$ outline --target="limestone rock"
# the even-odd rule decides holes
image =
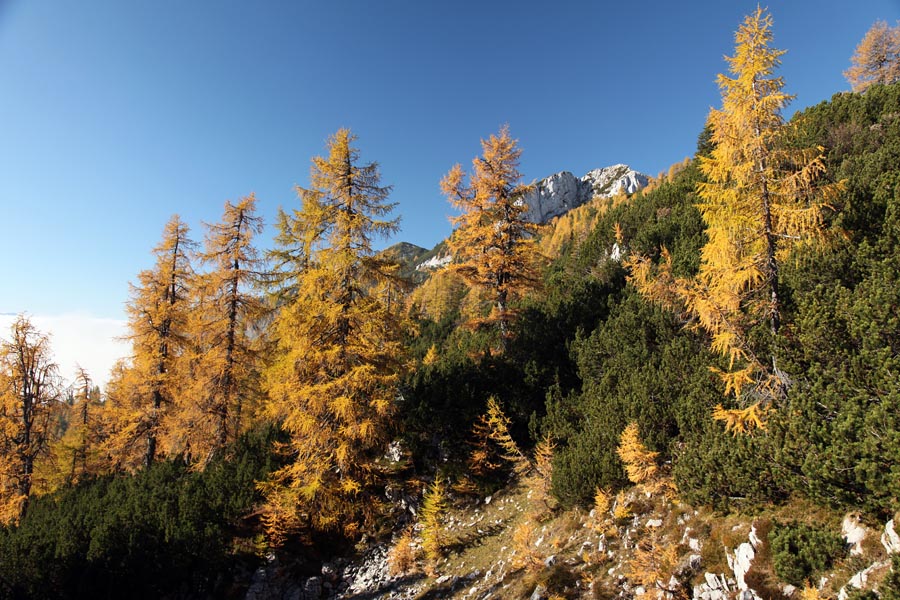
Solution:
[[[881,543],[889,554],[892,554],[900,552],[900,537],[895,530],[894,525],[894,520],[892,519],[886,523],[884,532],[881,537]]]
[[[745,576],[750,569],[755,555],[753,544],[746,542],[739,545],[736,549],[734,555],[727,555],[729,565],[734,573],[738,589],[744,591],[749,589],[745,581]]]
[[[885,568],[891,563],[887,562],[876,562],[865,569],[853,575],[845,586],[840,589],[838,595],[838,600],[846,600],[849,596],[848,588],[854,588],[860,590],[867,588],[869,576],[874,570]]]
[[[633,193],[646,186],[650,182],[648,177],[622,164],[592,170],[578,180],[571,172],[563,171],[552,175],[536,183],[533,189],[520,199],[526,206],[525,218],[530,222],[542,224],[597,197],[611,197],[621,192]]]
[[[860,522],[858,514],[847,514],[842,521],[842,536],[847,544],[851,546],[850,551],[851,555],[860,555],[863,553],[862,542],[866,536],[867,532],[867,528]]]
[[[693,598],[697,600],[727,600],[732,597],[731,589],[727,580],[724,574],[718,575],[708,572],[704,574],[705,582],[693,587]]]

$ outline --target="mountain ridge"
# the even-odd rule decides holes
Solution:
[[[520,201],[526,205],[525,218],[528,222],[543,225],[597,198],[610,198],[622,193],[632,194],[649,185],[650,177],[633,169],[625,163],[592,169],[579,179],[571,171],[561,171],[548,176],[532,184],[530,190],[523,195]],[[441,240],[434,248],[428,250],[414,244],[402,241],[383,250],[380,255],[396,259],[401,265],[401,274],[419,283],[427,277],[427,273],[449,264],[450,257],[445,240]]]

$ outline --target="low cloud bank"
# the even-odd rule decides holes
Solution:
[[[105,387],[112,366],[120,358],[127,356],[130,351],[129,343],[118,339],[126,334],[126,321],[83,314],[39,315],[27,314],[35,328],[42,333],[49,334],[54,361],[59,365],[60,373],[69,383],[74,380],[77,364],[85,369],[97,385]],[[0,339],[9,340],[10,328],[18,315],[2,314],[0,318]]]

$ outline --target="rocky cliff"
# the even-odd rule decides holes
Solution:
[[[649,177],[632,169],[627,165],[619,164],[592,170],[579,179],[570,172],[564,171],[554,174],[535,183],[532,189],[522,197],[521,202],[526,205],[525,219],[533,223],[544,224],[595,198],[605,198],[612,197],[620,193],[633,194],[649,184]],[[441,268],[449,263],[451,258],[445,242],[441,242],[438,246],[427,254],[420,256],[414,268],[418,273],[425,273]]]
[[[527,205],[526,217],[530,222],[543,224],[597,197],[611,197],[621,192],[631,194],[646,186],[650,182],[648,177],[623,164],[611,166],[592,170],[579,179],[570,172],[564,171],[550,176],[536,183],[531,191],[522,197],[522,202]]]

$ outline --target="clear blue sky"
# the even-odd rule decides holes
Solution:
[[[445,1],[302,1],[161,0],[0,0],[0,313],[26,311],[34,314],[83,313],[121,319],[130,281],[151,264],[150,253],[171,213],[180,213],[202,239],[201,220],[217,221],[224,202],[256,191],[262,216],[271,223],[278,206],[295,207],[294,184],[307,184],[311,156],[322,153],[326,137],[342,126],[357,132],[363,159],[380,162],[384,183],[393,185],[403,231],[395,238],[430,247],[449,233],[448,206],[438,191],[438,179],[457,161],[467,165],[479,151],[479,140],[508,122],[523,151],[521,169],[528,181],[565,169],[577,174],[621,161],[652,175],[691,154],[709,107],[720,103],[714,76],[725,68],[722,56],[733,52],[733,32],[757,2]],[[841,74],[859,40],[877,18],[893,23],[900,17],[897,0],[783,1],[768,4],[775,19],[775,46],[788,50],[781,72],[796,99],[794,109],[817,103],[848,87]]]

